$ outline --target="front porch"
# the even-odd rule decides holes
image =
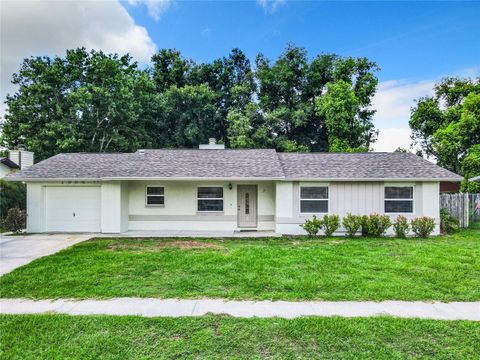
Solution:
[[[124,219],[127,223],[122,223],[122,232],[127,231],[146,232],[157,231],[176,234],[223,233],[233,236],[234,232],[243,230],[262,231],[273,231],[275,227],[274,217],[275,211],[275,184],[271,181],[256,182],[202,181],[125,181],[120,184],[121,192],[125,192],[120,208],[128,209],[128,218]]]

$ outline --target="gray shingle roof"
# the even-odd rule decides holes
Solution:
[[[439,180],[460,181],[462,177],[409,153],[277,153],[273,150],[251,150],[146,150],[144,154],[137,153],[119,153],[115,154],[95,153],[70,153],[60,154],[45,160],[26,169],[7,176],[8,180],[28,181],[37,180],[95,180],[108,179],[151,178],[167,179],[184,178],[249,179],[253,178],[272,179],[337,179],[342,180],[405,179]]]
[[[286,179],[343,179],[347,180],[358,179],[372,180],[377,179],[427,179],[461,181],[462,177],[411,153],[405,153],[397,152],[391,153],[370,152],[366,153],[278,153]]]
[[[283,178],[283,172],[275,150],[253,150],[145,150],[145,154],[135,153],[108,154],[102,153],[66,153],[57,155],[34,165],[27,169],[9,176],[9,179],[78,179],[143,178],[270,178]]]

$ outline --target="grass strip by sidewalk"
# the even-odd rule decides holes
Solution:
[[[1,315],[0,320],[0,358],[5,359],[50,359],[57,358],[80,359],[141,359],[202,358],[215,359],[238,358],[305,358],[339,358],[373,359],[427,358],[448,359],[475,358],[480,352],[480,322],[438,321],[411,319],[377,318],[301,318],[292,320],[278,319],[236,319],[227,317],[211,316],[199,318],[150,318],[128,317],[46,315]]]
[[[428,239],[379,239],[365,238],[345,239],[341,238],[317,239],[294,238],[202,240],[198,239],[96,239],[81,243],[53,255],[39,259],[0,278],[0,296],[14,298],[24,297],[37,299],[60,298],[102,298],[125,297],[182,298],[212,298],[274,300],[408,300],[475,301],[480,299],[480,230],[466,230],[454,235]]]
[[[0,358],[45,359],[61,358],[78,359],[107,359],[208,358],[214,359],[237,358],[343,358],[378,358],[391,359],[416,357],[421,358],[441,358],[450,359],[473,358],[480,353],[480,323],[463,321],[438,321],[411,319],[377,318],[301,318],[292,320],[278,319],[236,319],[227,317],[211,316],[200,318],[152,318],[93,316],[43,315],[2,315],[0,319]]]

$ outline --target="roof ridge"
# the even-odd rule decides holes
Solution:
[[[40,162],[25,170],[9,175],[9,179],[25,181],[39,179],[147,179],[228,179],[235,180],[248,179],[306,181],[325,179],[341,181],[349,180],[366,181],[392,180],[396,179],[414,181],[438,181],[442,180],[459,181],[461,177],[424,159],[420,161],[418,155],[407,153],[371,152],[363,153],[351,153],[309,152],[282,153],[272,149],[227,149],[223,150],[181,149],[147,149],[145,156],[137,152],[127,153],[61,153]]]

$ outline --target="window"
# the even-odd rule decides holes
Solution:
[[[223,211],[223,187],[198,187],[197,192],[197,209],[200,213],[202,211],[213,212],[219,212]]]
[[[316,187],[311,186],[307,187],[300,187],[300,213],[328,213],[328,187]]]
[[[385,213],[413,213],[413,186],[402,186],[404,187],[396,186],[385,186]]]
[[[146,189],[146,205],[149,206],[164,206],[164,187],[162,186],[147,186]]]

